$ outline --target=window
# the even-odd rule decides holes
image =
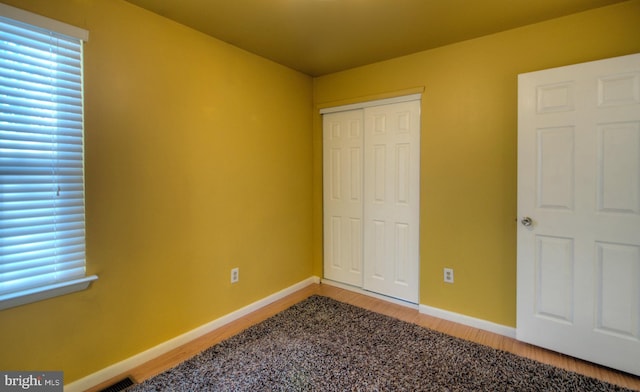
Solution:
[[[86,288],[97,276],[85,276],[85,242],[83,142],[82,47],[88,35],[86,31],[11,7],[0,4],[0,310]]]

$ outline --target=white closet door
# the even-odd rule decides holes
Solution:
[[[419,193],[420,141],[420,101],[409,101],[364,109],[365,122],[364,143],[364,233],[364,289],[415,303],[419,301]]]
[[[362,259],[363,243],[362,226],[363,206],[362,199],[363,177],[363,110],[353,110],[344,112],[331,113],[323,115],[323,135],[324,219],[324,278],[362,287]]]

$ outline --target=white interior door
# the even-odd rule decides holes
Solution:
[[[365,237],[364,260],[364,289],[412,302],[418,304],[419,264],[419,193],[420,141],[420,101],[411,101],[388,105],[365,108],[365,135],[364,140],[365,152],[364,207]]]
[[[363,176],[363,109],[325,114],[323,118],[323,135],[324,219],[324,278],[362,287],[362,262],[363,240],[362,229],[363,203],[362,198]]]
[[[517,339],[640,376],[640,54],[638,54],[519,75],[518,150],[518,208]]]

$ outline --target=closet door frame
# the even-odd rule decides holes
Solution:
[[[419,103],[423,94],[412,94],[392,98],[358,103],[321,109],[320,113],[323,117],[323,188],[324,278],[334,281],[413,303],[419,303],[419,208],[420,124]],[[403,282],[394,282],[394,278],[389,275],[384,277],[373,271],[371,260],[362,259],[373,253],[364,248],[372,246],[371,241],[365,239],[366,231],[365,226],[372,227],[371,222],[367,223],[364,211],[371,210],[371,206],[365,206],[366,198],[364,194],[366,187],[364,183],[365,175],[365,154],[371,154],[362,150],[366,143],[362,130],[365,125],[365,112],[371,112],[366,109],[387,106],[410,101],[418,101],[417,119],[413,118],[416,123],[416,136],[410,143],[414,143],[412,153],[416,155],[415,166],[416,172],[412,179],[413,194],[412,213],[415,217],[414,223],[415,232],[411,236],[412,246],[410,272],[411,280],[408,289],[386,288]],[[359,143],[345,139],[337,144],[332,138],[342,132],[343,137],[347,134],[354,136],[354,128],[347,123],[335,125],[335,119],[341,119],[341,115],[331,116],[334,123],[333,129],[329,126],[324,115],[345,112],[345,118],[349,118],[351,112],[352,124],[356,124],[353,119],[360,116],[359,133],[360,139]],[[362,171],[359,176],[347,171],[343,175],[335,173],[336,167],[340,162],[348,168],[360,167]],[[361,194],[355,200],[352,196],[340,201],[336,196],[341,192],[348,193],[345,187],[350,187],[349,192],[353,193],[354,185]],[[345,178],[359,178],[360,184],[348,182]],[[358,163],[352,162],[352,158],[359,155],[362,161]],[[380,281],[380,285],[371,285],[372,279]],[[348,243],[351,238],[357,239],[356,244]],[[393,258],[394,251],[386,257]],[[366,276],[367,270],[371,276]],[[335,157],[340,156],[341,160]]]

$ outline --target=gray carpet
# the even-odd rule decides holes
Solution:
[[[155,391],[450,391],[629,391],[619,387],[481,345],[469,342],[324,297],[312,296],[306,300],[212,347],[172,369],[142,383],[128,388],[128,392]]]

